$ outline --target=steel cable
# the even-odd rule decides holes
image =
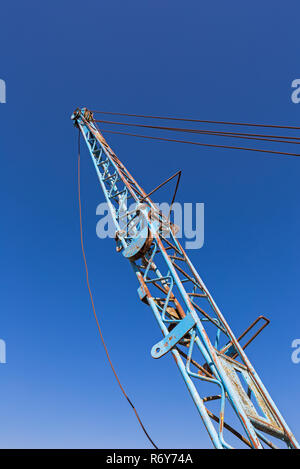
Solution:
[[[193,133],[191,134],[209,135],[234,138],[273,142],[284,143],[300,144],[300,137],[279,136],[275,135],[254,134],[227,132],[214,131],[199,129],[177,128],[161,126],[157,126],[141,124],[133,123],[122,122],[102,120],[94,120],[94,122],[107,124],[111,124],[121,126],[126,126],[143,128],[147,128],[157,130],[164,130],[176,132]],[[285,139],[283,140],[277,140],[279,139]]]
[[[244,133],[236,132],[214,131],[207,129],[197,129],[183,128],[173,127],[157,126],[141,124],[124,122],[102,120],[94,119],[94,122],[101,123],[117,125],[126,126],[146,128],[161,130],[166,130],[171,131],[191,133],[209,135],[224,136],[240,138],[244,138],[246,137],[254,140],[258,140],[277,141],[277,140],[267,140],[269,139],[285,139],[280,141],[280,143],[300,143],[300,137],[278,135],[266,134],[260,134]]]
[[[279,125],[269,124],[250,123],[234,122],[221,121],[209,120],[204,120],[187,118],[183,118],[163,116],[144,115],[138,114],[121,113],[104,111],[91,111],[94,113],[119,116],[134,117],[148,119],[154,119],[167,120],[187,122],[193,122],[213,124],[227,125],[246,126],[252,127],[273,128],[298,130],[300,130],[300,127],[296,126]]]
[[[104,133],[116,134],[130,136],[147,139],[171,142],[188,144],[200,146],[219,148],[240,150],[251,151],[257,152],[266,153],[277,155],[291,156],[298,157],[300,156],[300,154],[271,150],[254,148],[243,147],[239,147],[226,145],[211,144],[207,143],[197,142],[182,140],[151,136],[143,135],[111,130],[107,129],[101,129],[101,132]]]

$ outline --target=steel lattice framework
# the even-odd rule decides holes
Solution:
[[[97,127],[91,112],[85,108],[74,111],[72,118],[82,133],[88,148],[116,229],[117,248],[131,263],[139,284],[138,293],[141,300],[151,308],[162,332],[164,338],[153,347],[151,351],[153,358],[159,358],[168,352],[172,354],[214,446],[219,449],[232,448],[232,444],[225,440],[224,429],[228,430],[240,440],[239,445],[257,449],[268,447],[277,449],[276,439],[289,448],[300,448],[298,443],[284,420],[245,353],[244,349],[233,333],[197,271],[176,237],[176,231],[173,224],[161,212],[132,176],[110,147]],[[129,212],[126,208],[129,200],[136,207]],[[225,422],[223,417],[228,414],[230,425]],[[128,222],[124,231],[124,218]],[[213,405],[214,413],[209,409],[209,405]],[[208,397],[202,397],[207,390]]]

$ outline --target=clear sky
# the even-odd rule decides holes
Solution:
[[[149,447],[128,404],[121,395],[105,357],[98,335],[87,291],[80,248],[77,196],[76,132],[70,120],[71,112],[78,106],[133,113],[189,116],[194,118],[299,125],[300,106],[291,102],[291,81],[300,77],[299,58],[299,1],[197,1],[159,0],[61,1],[42,2],[30,0],[26,2],[1,2],[1,47],[0,77],[7,84],[7,104],[0,104],[1,198],[2,227],[1,242],[2,275],[0,301],[0,336],[7,343],[7,364],[0,364],[0,447],[91,447],[104,448]],[[111,136],[107,140],[147,191],[181,168],[183,172],[178,198],[180,202],[205,202],[205,242],[202,249],[190,252],[190,256],[234,331],[238,334],[261,313],[268,316],[272,323],[249,349],[249,356],[296,436],[300,439],[299,408],[300,365],[291,362],[291,341],[300,337],[299,316],[299,241],[300,159],[137,140],[122,136]],[[112,358],[130,398],[134,401],[152,437],[160,448],[209,447],[210,442],[178,371],[170,356],[153,361],[149,350],[161,335],[150,310],[138,301],[136,280],[128,263],[115,253],[114,241],[96,238],[96,207],[103,199],[87,150],[82,149],[82,189],[86,250],[96,305]]]

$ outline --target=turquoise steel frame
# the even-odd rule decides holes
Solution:
[[[277,448],[277,442],[289,448],[300,448],[298,443],[271,398],[259,377],[192,263],[176,237],[175,230],[171,222],[159,212],[157,207],[135,180],[110,147],[97,127],[91,112],[84,108],[75,110],[72,116],[75,125],[80,129],[87,146],[116,229],[117,250],[128,258],[139,283],[138,293],[141,300],[151,308],[162,332],[164,338],[152,347],[153,358],[159,358],[167,353],[171,353],[178,367],[215,448],[222,449],[230,449],[234,446],[224,437],[224,429],[228,430],[239,440],[237,447],[245,446],[250,448],[261,449],[266,447]],[[200,391],[217,389],[219,393],[200,398]],[[139,220],[143,220],[143,238],[138,230]],[[230,420],[230,425],[224,422],[225,410]],[[124,216],[130,229],[124,231]],[[135,208],[129,212],[127,207],[129,201]],[[213,405],[216,415],[208,408],[209,404]],[[235,421],[239,429],[233,427],[231,421]]]

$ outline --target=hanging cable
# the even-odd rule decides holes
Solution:
[[[279,155],[299,157],[300,154],[285,152],[263,149],[240,147],[223,145],[203,143],[183,140],[173,139],[143,135],[139,134],[135,134],[124,132],[110,130],[106,130],[101,129],[101,133],[107,133],[123,135],[131,136],[140,138],[170,142],[189,144],[193,145],[209,147],[229,149],[234,149],[241,150],[258,152]]]
[[[215,124],[227,125],[246,126],[253,127],[274,128],[285,129],[300,130],[300,127],[294,126],[279,125],[267,124],[249,123],[235,122],[219,121],[209,120],[204,120],[187,118],[183,118],[162,116],[144,115],[139,114],[119,113],[115,112],[95,111],[91,111],[94,113],[112,115],[120,116],[133,117],[148,119],[154,119],[167,120],[187,122],[193,122]]]
[[[84,246],[83,235],[82,216],[81,199],[80,176],[80,130],[79,128],[78,139],[78,196],[79,208],[80,230],[81,244],[82,254],[84,262],[86,275],[86,280],[88,289],[93,311],[97,326],[104,349],[108,360],[114,375],[121,390],[124,396],[132,408],[139,423],[146,436],[155,449],[159,449],[158,448],[149,435],[144,426],[141,420],[135,407],[132,402],[127,395],[120,381],[109,354],[102,332],[99,321],[97,316],[95,307],[93,297],[90,286],[88,269]]]

